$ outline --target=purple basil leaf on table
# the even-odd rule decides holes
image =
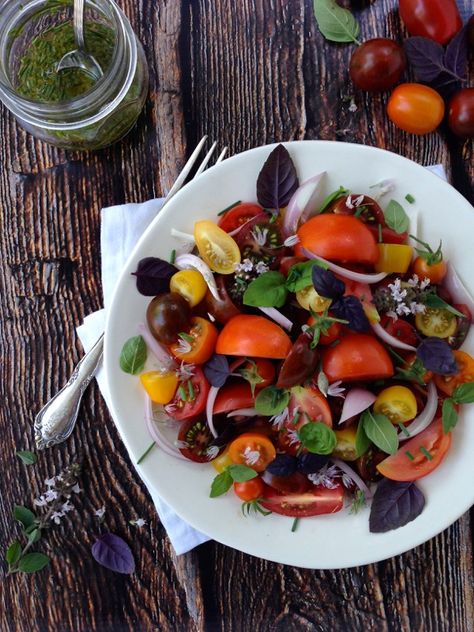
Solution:
[[[369,528],[371,533],[383,533],[403,526],[412,521],[420,515],[425,505],[425,499],[423,494],[416,486],[414,482],[404,482],[394,481],[385,478],[378,485],[373,498],[369,519]]]
[[[441,339],[436,337],[428,337],[423,340],[418,347],[416,354],[418,358],[422,363],[425,368],[441,375],[455,375],[459,370],[452,350],[448,343]]]
[[[448,70],[456,75],[461,80],[466,78],[468,67],[468,51],[467,24],[459,31],[447,45],[444,58],[445,66]]]
[[[294,165],[288,152],[284,146],[280,144],[272,151],[263,166],[257,178],[257,198],[259,203],[265,208],[277,210],[287,205],[291,197],[299,186],[298,179]]]
[[[92,547],[92,554],[95,560],[103,566],[115,572],[126,574],[130,574],[134,572],[135,568],[135,562],[131,551],[129,547],[122,538],[110,533],[105,533],[98,538]]]
[[[148,296],[155,296],[163,292],[169,291],[169,283],[171,278],[178,270],[175,266],[159,258],[152,257],[148,257],[139,261],[136,271],[132,273],[136,278],[136,283],[138,291],[143,295]]]
[[[211,385],[219,388],[223,386],[230,374],[230,370],[228,361],[225,355],[216,354],[204,365],[203,369],[206,377]]]
[[[357,332],[362,333],[367,332],[370,328],[370,324],[359,299],[354,296],[344,296],[333,301],[331,305],[331,311],[333,315],[340,319],[347,320],[349,328]]]
[[[417,79],[421,81],[428,82],[433,80],[445,69],[444,62],[444,48],[438,43],[425,37],[415,36],[407,39],[404,43],[404,47],[409,61],[415,72]]]
[[[313,285],[318,294],[326,298],[335,299],[342,297],[345,291],[345,286],[344,282],[337,278],[331,270],[325,269],[315,265],[312,269],[312,279]]]

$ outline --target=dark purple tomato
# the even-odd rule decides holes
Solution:
[[[451,100],[449,104],[448,119],[449,126],[453,133],[462,138],[469,138],[474,137],[474,88],[465,88],[456,93]]]
[[[217,322],[223,325],[227,323],[232,317],[238,315],[240,311],[233,302],[228,293],[224,275],[215,275],[216,283],[220,300],[217,300],[209,290],[201,304],[206,313],[208,313],[215,318]]]
[[[146,316],[149,328],[154,337],[161,342],[168,345],[175,343],[177,341],[179,332],[188,331],[191,323],[191,310],[188,302],[180,295],[176,293],[167,293],[156,297],[151,301],[147,309]]]
[[[277,387],[282,388],[289,388],[296,385],[300,385],[314,375],[319,359],[319,354],[317,350],[310,347],[311,339],[303,332],[296,340],[291,349],[280,370],[277,383]]]
[[[362,90],[374,92],[387,90],[398,82],[406,67],[406,57],[402,47],[392,40],[385,38],[376,38],[367,41],[357,47],[352,56],[349,69],[351,79],[356,87]]]

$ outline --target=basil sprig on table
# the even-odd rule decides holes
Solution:
[[[359,34],[359,24],[349,10],[338,5],[335,0],[313,0],[313,4],[314,12],[319,29],[326,39],[335,42],[351,42],[360,43],[357,38]]]

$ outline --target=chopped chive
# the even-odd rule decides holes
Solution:
[[[410,194],[408,193],[405,197],[406,200],[411,204],[413,204],[415,202],[415,198]]]
[[[398,425],[403,434],[408,437],[412,435],[410,433],[403,423],[400,422]]]
[[[139,458],[137,461],[137,465],[141,463],[146,457],[148,455],[155,445],[155,442],[153,442]]]
[[[276,222],[279,216],[279,214],[277,213],[272,213],[271,218],[270,216],[269,224],[272,224]]]
[[[173,264],[175,263],[176,257],[176,249],[173,249],[171,252],[170,259],[170,263]]]
[[[193,401],[195,398],[195,392],[194,387],[191,380],[188,380],[188,385],[189,401]]]
[[[293,417],[292,424],[295,425],[298,423],[300,417],[300,413],[297,409]]]
[[[193,343],[194,342],[194,338],[190,335],[184,332],[182,332],[178,334],[179,337],[189,343]]]
[[[183,385],[181,384],[178,389],[178,393],[181,400],[184,401],[188,401],[187,398],[187,394],[185,390]]]
[[[416,460],[415,459],[415,458],[410,451],[406,451],[405,453],[408,458],[412,461]]]
[[[378,224],[378,242],[381,243],[382,243],[382,228],[381,224]]]
[[[420,448],[420,452],[430,461],[434,460],[433,459],[433,457],[431,454],[425,447],[421,446]]]
[[[217,212],[217,216],[221,216],[242,202],[240,201],[242,200],[238,200],[222,210],[218,214]]]
[[[291,532],[295,532],[298,526],[299,520],[300,520],[299,518],[295,518],[292,525],[291,530]]]

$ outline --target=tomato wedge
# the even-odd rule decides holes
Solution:
[[[394,375],[394,369],[392,361],[388,353],[381,343],[373,336],[366,334],[349,333],[341,338],[337,346],[326,348],[322,351],[322,364],[323,370],[330,383],[339,380],[346,381],[371,380],[388,378]]]
[[[208,361],[214,352],[218,335],[216,327],[209,321],[200,317],[194,317],[191,321],[191,329],[187,332],[180,334],[181,338],[180,342],[172,345],[171,348],[173,355],[182,361],[193,364],[202,364]]]
[[[451,445],[451,433],[443,434],[442,421],[439,417],[433,421],[428,428],[415,437],[405,442],[394,455],[388,457],[377,465],[377,470],[384,476],[392,480],[401,481],[414,481],[429,474],[441,464]]]
[[[216,353],[225,355],[258,357],[280,359],[285,358],[291,350],[292,344],[290,338],[280,326],[265,317],[241,314],[232,318],[221,331],[217,340]]]
[[[220,389],[215,401],[213,409],[213,414],[218,414],[232,411],[243,408],[254,407],[255,399],[252,394],[250,385],[246,382],[237,382],[235,383],[227,384]]]
[[[333,489],[329,489],[321,485],[314,486],[312,490],[307,492],[296,494],[290,494],[283,492],[279,492],[269,487],[266,488],[264,498],[260,503],[264,508],[278,514],[298,518],[318,515],[335,513],[341,510],[343,506],[344,489],[341,484],[337,484]]]

